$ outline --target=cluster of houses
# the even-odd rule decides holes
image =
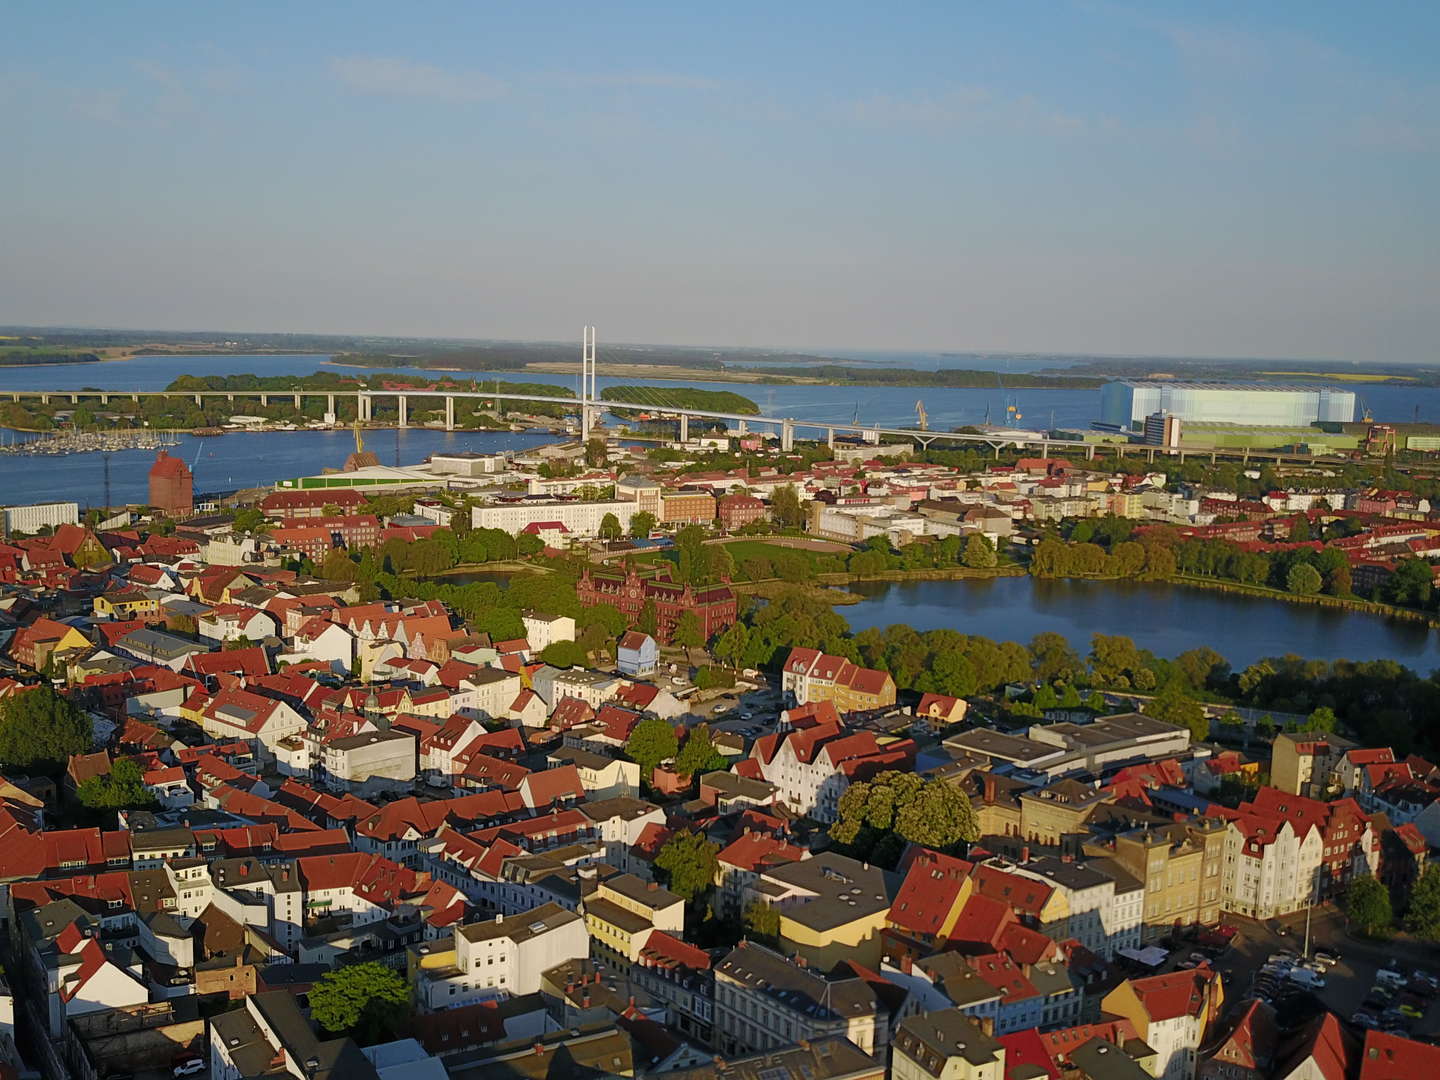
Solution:
[[[305,579],[221,524],[198,520],[166,536],[69,524],[0,548],[1,702],[56,687],[92,718],[94,745],[70,758],[59,781],[10,771],[0,778],[0,885],[11,958],[0,1003],[0,1069],[97,1079],[209,1071],[213,1080],[441,1077],[671,1076],[683,1080],[920,1080],[1400,1080],[1440,1052],[1395,1033],[1362,1032],[1323,1010],[1292,1029],[1192,948],[1234,932],[1225,919],[1280,919],[1336,897],[1358,876],[1376,876],[1401,903],[1440,840],[1440,768],[1321,733],[1281,733],[1262,760],[1137,712],[1053,714],[1017,731],[973,723],[962,698],[900,695],[890,675],[814,649],[793,648],[742,714],[704,726],[694,686],[662,676],[657,637],[633,630],[619,639],[614,670],[550,667],[539,653],[577,635],[573,618],[526,611],[524,637],[501,642],[470,630],[438,601],[361,602],[353,585]],[[837,450],[837,460],[796,475],[618,477],[616,498],[670,520],[759,521],[774,488],[799,483],[814,531],[848,539],[916,525],[1000,535],[1047,500],[1106,498],[1097,511],[1204,523],[1160,486],[1093,476],[1046,459],[963,479],[951,471]],[[839,851],[827,835],[851,786],[894,771],[957,787],[970,800],[979,836],[961,854],[906,844],[892,870]],[[284,545],[307,553],[426,536],[449,509],[421,501],[417,521],[377,521],[352,491],[278,492],[263,505]],[[368,1046],[323,1032],[308,1015],[308,993],[329,974],[368,960],[393,968],[409,990],[403,1037]],[[593,572],[581,588],[638,607],[663,601],[665,620],[701,605],[709,631],[734,620],[734,596]],[[715,866],[694,904],[678,891],[665,857],[694,833],[709,843]],[[678,750],[645,773],[628,749],[638,727],[657,724]],[[86,800],[120,773],[137,776],[145,799],[101,813]],[[504,505],[507,512],[579,505],[548,489]],[[692,738],[711,746],[695,776],[680,771]],[[1396,502],[1374,536],[1394,538]],[[1279,514],[1324,513],[1320,506],[1266,507]],[[35,1036],[16,1049],[17,1014]],[[842,518],[879,530],[846,534]]]

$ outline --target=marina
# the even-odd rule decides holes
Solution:
[[[155,450],[178,446],[180,442],[179,432],[131,429],[108,431],[68,431],[34,434],[5,431],[6,441],[0,441],[0,453],[23,456],[62,456],[91,453],[111,453],[140,450]]]

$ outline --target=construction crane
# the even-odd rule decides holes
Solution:
[[[357,455],[364,453],[364,442],[358,416],[352,425],[355,442],[355,451]]]
[[[921,431],[928,431],[928,414],[922,400],[917,400],[915,405],[918,421],[918,429]]]

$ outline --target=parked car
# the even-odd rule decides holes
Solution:
[[[191,1076],[204,1071],[206,1067],[204,1059],[197,1053],[192,1052],[177,1056],[172,1065],[172,1076],[177,1077]]]
[[[1406,977],[1396,964],[1377,971],[1375,978],[1378,983],[1396,986],[1403,985],[1408,981]]]
[[[1418,1020],[1422,1018],[1424,1014],[1422,1010],[1410,1004],[1403,1004],[1399,1006],[1399,1012],[1408,1018]]]
[[[1378,1026],[1379,1020],[1377,1016],[1367,1011],[1361,1010],[1354,1013],[1351,1018],[1352,1023],[1365,1028],[1372,1028]]]
[[[1342,957],[1337,949],[1321,947],[1314,950],[1313,955],[1316,959],[1328,963],[1337,963]]]
[[[1288,979],[1310,990],[1316,990],[1323,989],[1327,983],[1324,977],[1306,968],[1293,968],[1287,975]]]

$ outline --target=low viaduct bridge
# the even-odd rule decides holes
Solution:
[[[1141,456],[1149,462],[1163,459],[1312,464],[1337,463],[1337,456],[1247,449],[1185,449],[1169,447],[1104,444],[1017,431],[955,432],[735,413],[604,399],[594,395],[590,377],[581,398],[454,389],[186,390],[4,390],[0,396],[18,403],[25,400],[111,403],[117,400],[192,399],[198,407],[207,399],[223,399],[230,402],[253,400],[266,407],[274,400],[291,400],[298,411],[305,399],[324,398],[328,413],[336,414],[338,401],[355,400],[355,415],[361,424],[374,422],[375,400],[395,401],[399,427],[408,428],[411,401],[441,399],[444,403],[444,430],[455,431],[455,402],[470,400],[556,405],[580,413],[582,437],[588,437],[605,411],[622,410],[650,413],[677,424],[680,441],[688,440],[691,421],[721,421],[744,435],[753,426],[777,432],[782,450],[792,449],[799,431],[833,445],[837,435],[858,435],[867,442],[878,443],[885,437],[910,441],[927,448],[936,443],[986,446],[998,453],[1004,447],[1036,449],[1042,457],[1059,451],[1090,459],[1110,448],[1118,456]]]

